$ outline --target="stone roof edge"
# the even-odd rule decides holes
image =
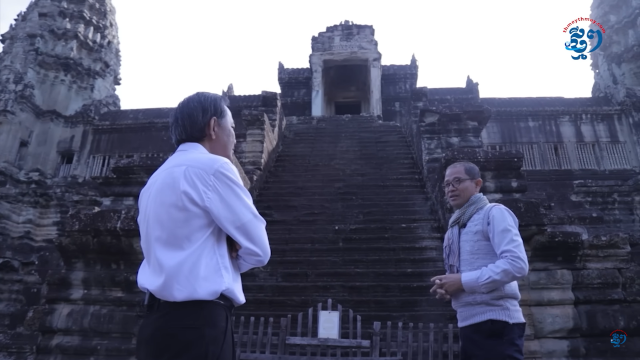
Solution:
[[[622,113],[624,108],[618,107],[591,107],[569,108],[558,107],[542,108],[505,108],[493,107],[489,105],[483,104],[492,110],[494,114],[503,113],[523,112],[532,113],[570,113],[574,114],[595,113],[601,114],[606,113]]]

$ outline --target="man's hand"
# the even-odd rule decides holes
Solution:
[[[452,274],[437,276],[430,280],[435,284],[430,291],[432,293],[437,293],[437,298],[442,298],[446,300],[452,296],[463,291],[464,291],[461,280],[461,274]]]
[[[232,258],[236,258],[238,254],[238,252],[241,248],[241,247],[238,243],[234,241],[234,247],[232,247],[231,252],[231,254],[230,252]]]
[[[238,252],[241,248],[241,246],[234,240],[229,237],[227,237],[227,244],[229,253],[232,258],[236,258],[238,254]]]

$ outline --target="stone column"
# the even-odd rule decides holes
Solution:
[[[323,71],[322,60],[316,57],[312,57],[310,63],[312,71],[312,116],[320,116],[325,115],[325,108],[323,75]]]
[[[375,115],[381,115],[382,113],[381,83],[381,71],[380,60],[374,60],[370,62],[370,89],[369,94],[370,98],[369,105],[369,112]]]

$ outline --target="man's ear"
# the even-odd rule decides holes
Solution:
[[[212,139],[215,139],[215,129],[217,125],[217,121],[218,122],[216,117],[212,117],[207,127],[207,135],[211,136]]]
[[[480,179],[476,179],[475,182],[475,183],[479,190],[482,187],[483,183],[482,179],[478,178]]]

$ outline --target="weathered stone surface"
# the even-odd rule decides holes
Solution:
[[[66,177],[86,159],[79,159],[77,152],[88,140],[88,125],[105,111],[120,108],[120,103],[114,89],[120,82],[120,50],[114,8],[110,1],[87,0],[78,2],[33,1],[0,38],[4,46],[0,55],[0,141],[0,161],[11,163],[22,169],[29,170],[39,168],[48,173],[58,172]]]
[[[551,338],[545,338],[537,340],[540,354],[542,359],[555,359],[559,360],[564,359],[578,359],[587,354],[583,347],[583,343],[582,339],[574,338],[557,339]]]
[[[614,359],[637,359],[640,352],[640,339],[630,336],[625,343],[618,348],[614,348],[611,342],[611,338],[609,336],[593,338],[587,337],[581,339],[583,352],[585,359],[603,360]]]
[[[638,81],[638,60],[640,56],[637,46],[638,37],[635,31],[637,27],[637,21],[640,16],[640,4],[634,2],[593,0],[591,7],[591,17],[601,23],[605,29],[603,36],[605,39],[598,50],[591,53],[592,67],[594,71],[595,80],[592,93],[594,97],[605,95],[617,102],[621,102],[627,99],[640,97],[640,85]],[[594,24],[588,27],[595,30],[600,30],[598,26]]]
[[[584,248],[582,252],[582,261],[585,268],[596,269],[626,268],[630,266],[630,247],[628,241],[629,235],[621,233],[611,233],[609,234],[596,235],[587,239],[584,244]]]
[[[572,291],[573,277],[571,271],[567,270],[551,270],[549,271],[531,271],[528,276],[528,283],[529,289],[526,300],[524,297],[521,301],[521,305],[539,306],[550,305],[573,305],[575,298]]]
[[[575,296],[575,300],[576,304],[581,303],[615,303],[624,300],[624,295],[621,288],[621,276],[617,269],[606,269],[604,270],[581,270],[573,271],[573,292]]]
[[[634,267],[627,269],[619,270],[622,278],[622,290],[624,294],[626,300],[632,302],[640,302],[640,267],[636,265]]]
[[[560,305],[556,306],[532,306],[531,309],[533,315],[533,319],[536,338],[555,337],[576,337],[580,335],[580,319],[578,313],[573,305]]]
[[[576,305],[576,309],[580,317],[581,335],[589,337],[593,337],[604,336],[601,334],[608,334],[617,329],[623,330],[631,337],[640,335],[640,312],[637,311],[637,305],[633,304],[591,304],[589,305]]]
[[[580,254],[583,244],[582,235],[576,232],[562,231],[550,231],[543,235],[539,235],[533,238],[531,242],[530,267],[533,270],[554,269],[568,269],[581,268],[580,259]]]

